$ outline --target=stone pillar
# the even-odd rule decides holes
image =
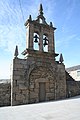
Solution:
[[[39,45],[39,51],[43,51],[43,28],[41,28],[40,36]]]
[[[13,59],[13,67],[12,72],[11,87],[11,105],[13,106],[14,105],[27,104],[28,102],[28,86],[27,79],[25,75],[26,74],[27,74],[25,69],[27,69],[27,61],[26,63],[25,59],[21,59],[17,58],[15,59]]]
[[[27,27],[27,32],[26,37],[27,41],[26,39],[27,43],[28,44],[26,44],[28,49],[33,49],[33,35],[34,31],[33,24],[28,24]]]
[[[55,50],[54,45],[54,32],[50,30],[49,37],[48,36],[49,41],[48,45],[49,43],[48,47],[48,51],[51,52],[55,52],[54,48]]]
[[[57,68],[56,73],[57,77],[56,82],[56,88],[55,86],[56,94],[56,99],[62,99],[66,98],[66,78],[65,71],[65,67],[63,63],[61,64],[62,63],[58,64],[57,63]]]

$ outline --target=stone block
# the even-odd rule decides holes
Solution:
[[[21,101],[22,99],[22,101],[25,100],[25,95],[16,94],[16,99],[17,101]]]
[[[16,95],[16,99],[17,101],[21,99],[21,96],[20,95]]]
[[[50,84],[49,88],[50,86],[50,88],[54,88],[54,84]]]
[[[19,91],[19,87],[17,86],[15,87],[13,87],[13,91],[15,92]]]
[[[30,98],[38,98],[38,93],[30,92]]]
[[[26,96],[29,92],[29,90],[27,89],[25,90],[24,88],[22,91],[22,94],[26,94]]]
[[[25,85],[21,84],[19,84],[19,89],[23,89],[24,90],[25,89],[26,91],[27,87]]]
[[[49,93],[50,91],[51,90],[46,88],[46,93]]]
[[[33,92],[35,90],[32,88],[30,88],[30,91]]]
[[[50,85],[48,81],[46,84],[46,89],[49,89],[49,85]]]
[[[14,70],[14,75],[18,76],[23,75],[24,75],[24,72],[26,72],[22,69],[18,70]]]
[[[20,76],[14,74],[13,76],[13,80],[19,80],[20,78]]]
[[[39,89],[39,83],[37,81],[35,84],[35,88],[38,89]]]
[[[39,93],[39,89],[34,89],[34,92],[38,94]]]
[[[54,96],[54,93],[46,93],[46,97],[50,97]]]
[[[34,84],[33,84],[29,86],[31,87],[29,88],[34,88]]]
[[[19,69],[22,68],[24,67],[20,64],[18,63],[14,65],[14,69],[15,68]]]
[[[25,82],[24,80],[17,80],[17,85],[22,84],[26,83]]]
[[[55,90],[54,89],[50,89],[50,92],[53,93],[54,93]]]

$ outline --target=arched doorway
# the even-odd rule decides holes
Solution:
[[[49,68],[45,67],[40,66],[42,67],[37,67],[31,71],[29,78],[29,99],[30,103],[41,102],[48,101],[54,99],[54,98],[55,94],[54,96],[55,88],[54,86],[55,82],[54,77],[50,69],[49,71]]]

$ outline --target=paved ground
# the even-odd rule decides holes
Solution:
[[[0,107],[0,120],[80,120],[80,97],[77,97],[77,98],[66,100],[59,101],[53,102],[49,102],[37,104],[25,105],[10,107]]]

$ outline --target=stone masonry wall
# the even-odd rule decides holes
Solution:
[[[57,64],[57,68],[56,72],[57,70],[56,77],[56,99],[62,99],[66,98],[66,79],[65,68],[64,64]]]
[[[80,95],[80,82],[78,81],[67,81],[67,97],[71,97],[75,96]]]
[[[28,75],[26,71],[27,70],[29,66],[26,64],[28,64],[26,60],[27,59],[17,59],[19,58],[13,60],[13,62],[12,74],[11,85],[11,94],[12,92],[11,97],[11,105],[26,104],[28,103],[28,84],[27,81],[28,83],[27,78],[28,76],[26,75]]]
[[[11,84],[9,83],[1,83],[0,86],[0,107],[3,106],[7,106],[11,105]]]
[[[75,81],[66,71],[65,73],[65,68],[64,64],[56,63],[55,61],[55,66],[50,60],[49,62],[47,61],[43,63],[42,61],[42,64],[40,59],[38,59],[37,63],[34,61],[32,61],[32,58],[27,59],[18,59],[18,58],[13,60],[14,64],[13,75],[11,83],[0,83],[0,107],[3,106],[8,106],[12,104],[13,105],[25,104],[39,102],[39,84],[40,82],[44,82],[46,85],[46,96],[45,101],[55,100],[59,99],[63,99],[67,97],[74,97],[72,96],[80,95],[80,83],[79,81]],[[12,99],[11,100],[11,95],[12,95]],[[66,73],[66,77],[65,75]],[[12,85],[12,89],[11,88]],[[11,93],[12,90],[12,94]],[[47,62],[49,63],[46,63]]]
[[[29,51],[31,52],[27,57],[26,59],[22,59],[16,58],[13,60],[13,70],[11,85],[12,83],[11,92],[12,90],[11,100],[11,104],[13,105],[26,104],[30,103],[39,102],[39,87],[38,87],[40,82],[45,82],[46,86],[46,96],[45,101],[55,100],[57,99],[61,99],[65,98],[66,94],[66,85],[65,70],[65,66],[54,61],[52,54],[45,53],[34,51]]]
[[[66,72],[66,81],[67,87],[66,92],[67,90],[66,97],[72,97],[78,95],[80,95],[80,81],[76,81],[69,75],[70,74]]]

